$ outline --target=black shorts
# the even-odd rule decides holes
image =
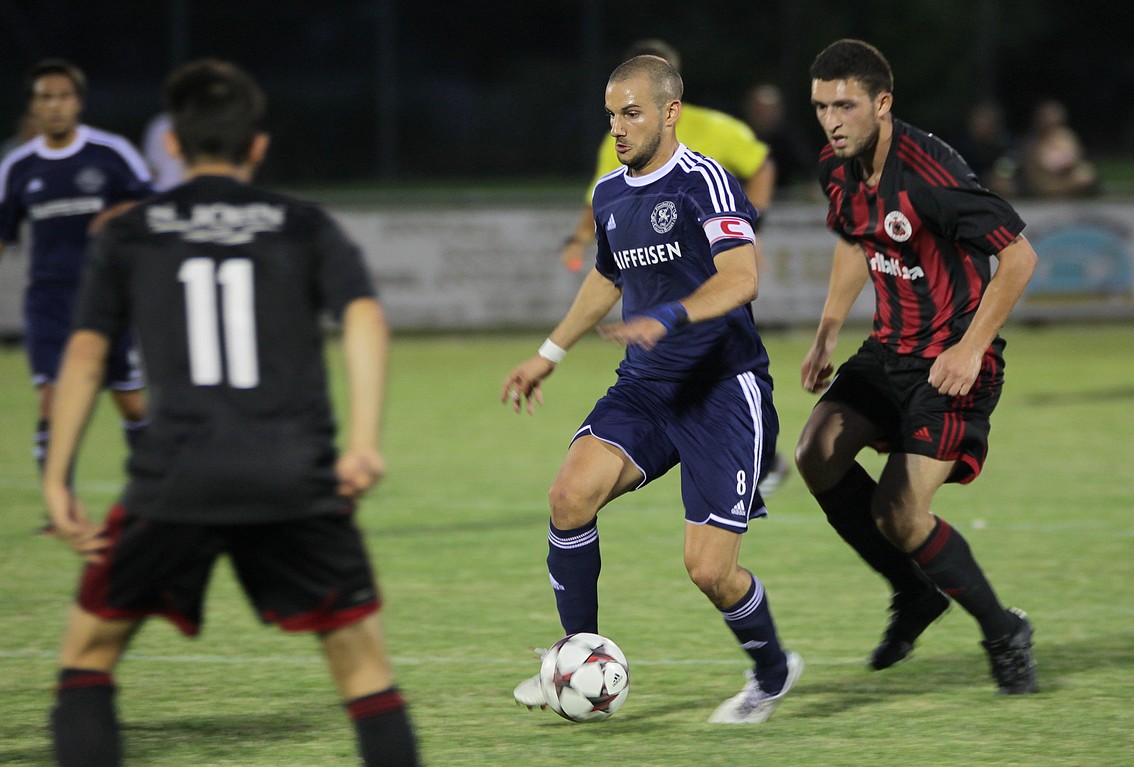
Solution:
[[[874,447],[880,452],[897,452],[921,455],[943,461],[957,461],[948,481],[964,484],[973,481],[981,472],[988,448],[989,420],[1002,392],[1004,364],[1003,355],[1004,341],[998,337],[984,355],[980,372],[969,393],[959,397],[942,396],[927,380],[934,360],[898,354],[869,337],[856,353],[839,368],[833,382],[819,401],[840,403],[856,411],[881,429],[884,437]]]
[[[220,555],[228,554],[244,591],[265,623],[275,623],[284,630],[324,632],[353,623],[378,610],[381,603],[362,536],[354,522],[352,513],[316,516],[274,523],[247,525],[206,525],[174,523],[132,515],[121,505],[113,507],[106,520],[106,532],[110,543],[102,563],[85,567],[80,580],[78,604],[86,611],[107,619],[135,619],[161,614],[188,636],[198,635],[202,624],[205,593],[213,567]]]

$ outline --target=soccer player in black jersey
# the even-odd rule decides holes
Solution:
[[[810,392],[825,391],[804,427],[795,455],[800,473],[836,531],[871,566],[888,580],[893,590],[890,622],[869,666],[882,670],[907,657],[919,635],[955,600],[979,622],[994,677],[1002,694],[1036,691],[1030,622],[1021,610],[1003,608],[961,533],[930,512],[932,497],[944,482],[970,483],[979,473],[986,455],[989,418],[1002,390],[1004,341],[997,335],[1035,269],[1036,254],[1021,233],[1025,225],[1007,202],[981,186],[962,158],[941,140],[893,117],[893,78],[888,62],[875,47],[857,40],[839,40],[820,53],[811,67],[812,103],[829,142],[821,154],[819,179],[829,200],[828,226],[838,235],[828,293],[816,337],[801,366],[802,385]],[[873,333],[832,379],[831,360],[844,319],[869,278],[877,294]],[[890,454],[877,481],[856,461],[857,454],[867,446]],[[991,277],[990,257],[999,262]]]
[[[59,377],[56,417],[44,473],[44,496],[59,536],[87,560],[62,643],[56,704],[51,716],[55,753],[61,767],[117,765],[122,761],[112,673],[134,634],[149,615],[163,615],[189,636],[199,633],[209,573],[221,553],[230,556],[241,585],[263,620],[289,631],[316,632],[355,729],[365,765],[417,765],[416,748],[405,704],[397,688],[378,619],[380,599],[361,534],[353,521],[356,499],[385,473],[379,438],[388,341],[387,325],[359,252],[327,214],[314,205],[257,189],[247,183],[267,151],[267,136],[259,130],[265,97],[253,80],[232,64],[204,59],[173,72],[165,88],[175,130],[168,141],[188,165],[190,180],[112,220],[95,241],[84,276],[75,324]],[[126,325],[135,326],[152,388],[152,423],[128,461],[129,485],[102,525],[91,522],[65,480],[98,388],[111,339]],[[342,454],[337,453],[323,357],[321,317],[325,311],[341,319],[349,394],[348,426]]]

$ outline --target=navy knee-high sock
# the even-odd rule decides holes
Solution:
[[[829,523],[863,560],[890,583],[894,593],[917,594],[933,588],[907,554],[890,543],[881,533],[870,514],[871,499],[878,484],[857,461],[835,486],[814,496],[825,513]]]
[[[938,518],[930,535],[910,556],[921,568],[928,578],[977,620],[986,639],[990,641],[1002,638],[1015,630],[1015,620],[1009,616],[974,557],[965,538],[944,520]]]
[[[549,523],[549,552],[547,558],[548,569],[562,626],[567,634],[598,631],[598,598],[597,587],[601,566],[597,517],[584,526],[570,530],[561,530]]]
[[[762,582],[750,573],[752,582],[746,594],[737,603],[721,611],[726,624],[733,632],[741,646],[753,660],[757,679],[764,690],[772,694],[783,687],[787,673],[787,659],[778,639],[771,611]]]
[[[51,713],[51,727],[55,756],[59,767],[117,767],[122,761],[119,726],[114,706],[115,687],[111,675],[103,672],[78,669],[61,669],[56,694],[56,704]]]
[[[355,730],[360,754],[366,767],[417,767],[418,761],[415,738],[404,700],[397,688],[393,687],[386,690],[352,700],[345,704]]]
[[[125,441],[130,449],[135,448],[145,431],[148,424],[148,420],[142,420],[138,421],[130,420],[123,420],[122,424]]]
[[[40,474],[42,474],[46,455],[46,451],[50,433],[49,428],[49,423],[46,419],[40,418],[37,422],[34,434],[33,447],[33,457],[38,467]]]

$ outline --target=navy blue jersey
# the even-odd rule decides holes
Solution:
[[[892,144],[876,188],[866,185],[860,162],[836,158],[828,144],[820,155],[819,178],[830,203],[827,224],[839,236],[864,248],[877,299],[872,337],[901,354],[932,358],[959,341],[971,322],[991,276],[990,258],[1011,243],[1024,229],[1024,223],[1008,202],[981,186],[963,159],[944,142],[899,120],[894,120]]]
[[[31,224],[31,242],[28,278],[34,283],[48,282],[77,284],[80,280],[88,239],[88,228],[92,218],[103,210],[123,201],[139,199],[152,195],[149,170],[140,155],[125,138],[81,124],[70,146],[59,149],[50,149],[41,135],[9,153],[0,164],[0,241],[13,242],[17,240],[21,222],[27,218]]]
[[[677,152],[663,167],[645,176],[630,177],[623,168],[602,178],[595,187],[593,201],[598,247],[596,269],[622,290],[622,316],[627,320],[655,306],[686,298],[716,273],[714,255],[754,241],[753,224],[759,214],[746,197],[738,181],[713,160],[679,145]],[[690,324],[666,335],[652,350],[630,347],[619,369],[619,374],[667,380],[720,380],[750,370],[767,379],[768,358],[754,322],[751,307],[745,304],[718,318]]]
[[[339,316],[350,302],[375,295],[360,252],[331,217],[317,206],[221,177],[202,176],[172,189],[111,220],[92,243],[74,326],[112,336],[126,326],[134,326],[150,389],[150,424],[128,460],[130,480],[123,502],[133,514],[178,521],[217,524],[254,523],[302,517],[341,510],[344,500],[336,495],[334,423],[325,377],[323,314]]]

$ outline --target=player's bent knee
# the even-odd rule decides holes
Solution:
[[[598,508],[598,493],[572,482],[561,481],[557,479],[549,489],[549,500],[552,522],[559,530],[568,530],[577,528],[587,524],[596,516]]]
[[[690,562],[686,561],[686,568],[692,582],[715,604],[720,604],[726,597],[729,585],[730,576],[734,567],[729,563],[730,567],[721,567],[717,562]]]

